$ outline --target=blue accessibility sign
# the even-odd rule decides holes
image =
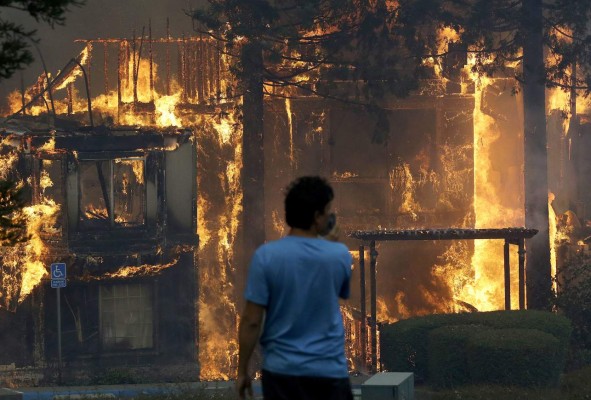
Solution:
[[[61,288],[66,287],[66,263],[51,263],[51,288]]]

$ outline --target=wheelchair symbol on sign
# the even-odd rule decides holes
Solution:
[[[51,264],[51,279],[65,279],[66,277],[66,264],[64,263],[53,263],[55,264]]]

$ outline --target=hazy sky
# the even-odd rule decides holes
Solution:
[[[53,29],[45,24],[37,23],[25,13],[6,9],[0,6],[0,18],[9,21],[21,22],[28,28],[38,29],[38,36],[41,40],[40,47],[49,71],[54,73],[80,52],[83,47],[81,43],[74,43],[74,39],[81,39],[115,37],[132,37],[135,28],[137,36],[141,34],[143,25],[147,28],[151,18],[153,37],[161,37],[166,35],[166,18],[170,18],[170,29],[172,35],[190,34],[192,30],[190,18],[183,12],[205,2],[202,0],[86,0],[86,4],[81,7],[73,7],[66,17],[65,26],[57,26]],[[43,70],[34,49],[35,62],[23,71],[24,82],[27,87],[33,83]],[[11,80],[0,81],[0,97],[4,99],[10,91],[20,87],[20,74],[18,71]]]

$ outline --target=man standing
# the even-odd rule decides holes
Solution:
[[[334,225],[334,215],[332,209],[333,190],[325,180],[319,177],[300,177],[288,186],[285,201],[285,217],[290,229],[288,236],[265,244],[258,248],[251,261],[245,293],[246,303],[239,329],[239,365],[236,385],[241,399],[245,398],[246,391],[252,396],[251,379],[247,371],[248,363],[262,328],[260,339],[263,352],[262,384],[264,400],[287,399],[302,400],[309,399],[336,400],[352,398],[344,346],[344,329],[338,298],[348,299],[352,260],[346,245],[336,242],[338,229]]]

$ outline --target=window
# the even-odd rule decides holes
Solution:
[[[80,183],[80,199],[79,226],[83,229],[101,229],[113,227],[131,227],[145,225],[145,193],[144,170],[145,163],[143,158],[120,158],[109,160],[82,160],[79,165]]]
[[[153,347],[153,312],[152,303],[153,291],[151,285],[134,283],[136,284],[127,284],[105,285],[100,287],[99,296],[100,308],[101,339],[104,348],[108,350],[120,350],[145,349]]]

